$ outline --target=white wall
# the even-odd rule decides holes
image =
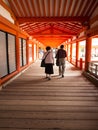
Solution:
[[[4,17],[12,23],[14,24],[14,21],[10,14],[4,7],[0,5],[0,15]]]

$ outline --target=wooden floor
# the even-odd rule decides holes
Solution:
[[[39,61],[35,63],[27,70],[21,75],[13,81],[0,91],[0,130],[98,130],[98,88],[96,87],[91,83],[84,77],[81,75],[81,71],[78,70],[74,68],[71,64],[67,63],[66,68],[65,77],[63,78],[59,77],[58,74],[58,67],[54,66],[54,75],[52,75],[52,80],[48,81],[48,80],[43,77],[45,77],[44,70],[43,68],[40,68],[40,61]]]

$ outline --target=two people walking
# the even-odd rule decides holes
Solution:
[[[45,70],[46,78],[49,80],[51,80],[51,74],[54,74],[53,65],[54,65],[54,61],[53,52],[50,46],[47,46],[46,48],[46,52],[44,54],[42,58],[43,60],[45,57],[45,62],[46,66],[45,64]],[[65,67],[65,59],[67,56],[66,50],[64,50],[64,45],[61,45],[56,54],[55,58],[57,58],[59,62],[59,75],[63,77],[64,77]]]

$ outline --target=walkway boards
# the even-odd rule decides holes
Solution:
[[[91,84],[87,79],[82,76],[80,71],[75,69],[73,66],[68,63],[67,62],[67,67],[66,71],[65,76],[64,78],[60,78],[57,73],[58,69],[55,65],[55,73],[50,81],[44,78],[44,69],[39,67],[41,63],[37,62],[36,62],[26,71],[20,76],[0,91],[0,130],[98,130],[98,88]]]

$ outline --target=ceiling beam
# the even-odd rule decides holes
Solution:
[[[57,36],[62,37],[60,36],[64,37],[68,37],[75,36],[77,35],[65,34],[52,34],[54,35],[50,34],[42,34],[40,35],[32,34],[32,36],[36,36],[40,37],[44,36],[42,37],[49,36],[54,36],[52,37]]]
[[[26,17],[22,17],[18,18],[17,19],[20,25],[21,24],[28,22],[32,22],[30,23],[37,22],[60,22],[71,21],[69,22],[74,21],[76,21],[81,23],[82,22],[90,20],[89,19],[89,17],[81,17],[77,16],[79,17],[28,17],[30,18]]]
[[[75,32],[69,31],[63,28],[59,29],[61,28],[53,27],[46,27],[48,28],[44,28],[35,32],[30,31],[32,32],[30,34],[29,30],[28,33],[31,35],[47,35],[47,31],[50,31],[50,34],[48,32],[48,35],[63,35],[65,34],[73,36],[73,35],[77,35],[77,33]],[[60,32],[61,33],[54,33],[54,29],[56,32],[56,30]],[[46,31],[46,32],[45,33],[45,31]]]
[[[68,31],[66,28],[62,28],[54,27],[54,29],[59,31],[63,33],[64,34],[73,35],[77,35],[77,33],[75,32],[70,31],[72,30]]]

